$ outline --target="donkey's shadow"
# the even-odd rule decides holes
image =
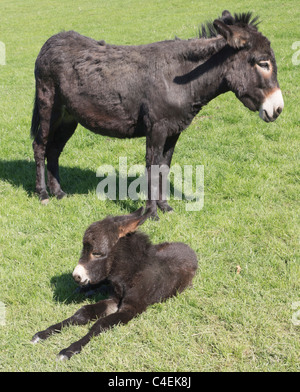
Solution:
[[[35,196],[35,173],[36,169],[35,162],[24,160],[0,160],[0,179],[10,183],[14,186],[18,187],[22,186],[29,196]],[[60,174],[63,180],[62,184],[67,190],[67,194],[85,194],[96,189],[98,179],[97,179],[94,171],[87,169],[75,168],[60,166]]]
[[[35,162],[26,160],[0,160],[0,179],[11,184],[15,187],[21,187],[25,190],[29,197],[37,197],[35,190],[35,173],[36,169]],[[92,193],[96,194],[96,189],[101,179],[96,176],[96,171],[88,169],[83,169],[76,167],[72,167],[60,166],[60,176],[62,179],[62,189],[70,196],[77,194],[85,194]],[[138,207],[139,202],[128,198],[124,200],[119,200],[119,191],[118,187],[119,181],[119,174],[116,169],[116,183],[117,187],[116,200],[111,200],[115,203],[119,205],[121,209],[129,212],[130,213],[136,210]],[[135,178],[128,178],[127,181],[128,187]]]

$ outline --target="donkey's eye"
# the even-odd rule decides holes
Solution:
[[[269,71],[270,69],[270,65],[268,61],[260,61],[258,64],[259,67],[265,70]]]

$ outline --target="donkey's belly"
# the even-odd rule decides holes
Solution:
[[[97,134],[113,137],[122,138],[140,137],[145,136],[144,127],[136,120],[125,113],[120,107],[113,110],[108,110],[100,105],[95,105],[86,101],[79,106],[75,105],[67,110],[71,112],[73,117],[84,127]]]
[[[132,125],[132,126],[128,128],[122,127],[121,126],[117,128],[117,127],[110,126],[106,124],[105,125],[99,124],[98,126],[92,127],[87,125],[83,122],[80,122],[80,124],[91,131],[96,134],[100,134],[100,135],[118,138],[131,138],[142,137],[146,136],[145,131],[145,130],[135,125]]]
[[[94,119],[86,118],[79,119],[79,123],[84,127],[97,134],[111,137],[122,138],[128,138],[141,137],[145,136],[145,132],[144,128],[132,121],[128,121],[120,119],[120,118],[104,116],[102,117],[100,113],[98,119]]]

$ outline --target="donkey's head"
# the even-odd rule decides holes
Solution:
[[[143,207],[131,214],[123,216],[112,217],[108,217],[100,221],[91,224],[86,231],[83,238],[83,248],[79,262],[73,272],[73,277],[79,285],[96,284],[108,277],[113,263],[113,258],[110,257],[114,247],[120,239],[130,233],[134,232],[149,216],[149,212],[146,212],[143,216]]]
[[[257,17],[252,19],[251,13],[232,16],[228,11],[224,11],[221,18],[214,21],[213,25],[219,35],[220,34],[226,39],[229,51],[227,66],[225,77],[228,87],[246,107],[253,111],[258,111],[261,118],[267,122],[274,121],[282,111],[284,104],[281,91],[277,79],[277,68],[274,53],[270,45],[270,41],[257,30]]]

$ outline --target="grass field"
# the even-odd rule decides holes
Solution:
[[[140,0],[32,1],[0,0],[1,20],[0,39],[6,46],[6,65],[0,65],[0,301],[5,305],[6,317],[0,328],[0,371],[300,371],[300,327],[291,321],[297,309],[292,309],[293,303],[300,301],[299,220],[299,101],[300,65],[293,64],[293,42],[300,40],[300,8],[297,0],[280,2],[252,0],[245,2],[232,1]],[[198,254],[199,268],[192,288],[162,304],[156,304],[125,326],[119,326],[93,339],[83,352],[66,363],[55,362],[55,358],[59,351],[84,335],[90,326],[70,328],[38,345],[31,345],[30,340],[34,333],[73,314],[82,304],[97,301],[74,293],[76,285],[70,275],[79,257],[83,232],[89,224],[110,214],[128,213],[141,206],[143,202],[98,200],[96,169],[103,164],[111,164],[117,168],[119,156],[127,156],[128,165],[144,164],[145,140],[120,140],[97,136],[79,126],[67,145],[60,159],[62,187],[70,196],[60,201],[53,199],[43,207],[34,193],[35,167],[29,134],[34,90],[34,62],[41,47],[48,37],[62,30],[73,29],[85,35],[117,44],[140,44],[177,37],[190,38],[196,35],[200,23],[218,17],[225,8],[233,12],[251,11],[261,16],[260,30],[270,39],[277,59],[279,81],[285,101],[284,111],[275,123],[266,124],[257,115],[247,110],[231,93],[218,97],[203,109],[181,136],[174,153],[173,164],[205,165],[205,193],[204,208],[198,212],[185,212],[185,201],[170,200],[176,212],[160,216],[160,222],[147,221],[142,228],[156,244],[161,241],[183,241],[190,245]],[[237,274],[238,264],[242,270]]]

